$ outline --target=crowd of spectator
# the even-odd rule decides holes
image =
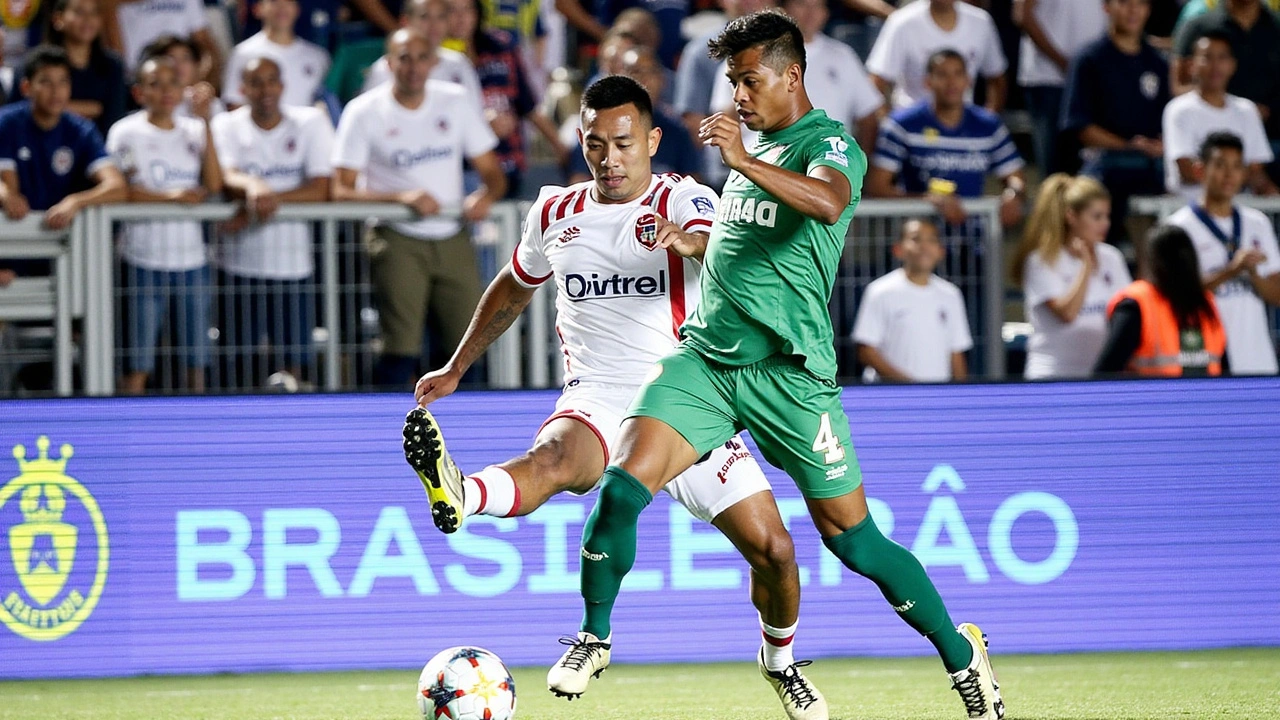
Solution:
[[[605,74],[626,74],[649,89],[662,135],[654,171],[694,175],[717,187],[728,177],[716,154],[699,147],[695,128],[711,113],[733,110],[733,92],[705,45],[731,18],[775,6],[771,0],[364,0],[34,0],[5,4],[0,95],[0,207],[9,219],[44,210],[47,225],[62,228],[85,205],[120,201],[194,203],[222,195],[243,208],[210,246],[197,221],[136,221],[123,228],[118,242],[126,293],[122,391],[142,392],[154,367],[155,345],[164,327],[181,340],[188,390],[203,388],[212,315],[232,342],[252,349],[263,339],[276,349],[275,367],[306,376],[314,316],[312,238],[306,224],[271,219],[280,202],[377,201],[407,205],[418,219],[374,225],[366,238],[383,344],[375,382],[397,386],[414,376],[428,326],[446,347],[460,339],[481,290],[468,227],[500,199],[533,196],[543,182],[577,182],[591,176],[576,139],[576,115],[556,109],[553,96]],[[965,207],[966,200],[997,194],[1004,229],[1016,232],[1031,206],[1012,271],[1032,327],[1025,373],[1028,378],[1083,377],[1093,373],[1107,341],[1111,300],[1129,285],[1143,239],[1127,217],[1130,196],[1180,194],[1189,205],[1173,219],[1190,237],[1222,322],[1233,372],[1277,372],[1264,307],[1280,304],[1280,255],[1269,219],[1234,202],[1237,192],[1278,195],[1275,150],[1280,138],[1280,0],[780,0],[803,32],[808,58],[805,85],[815,106],[846,125],[870,158],[865,198],[927,198],[938,215],[906,222],[893,250],[902,267],[867,287],[853,333],[866,379],[943,381],[965,377],[971,337],[962,289],[934,273],[940,261],[982,230]],[[0,269],[0,286],[40,266],[10,263]],[[222,307],[211,307],[210,287],[229,288]]]

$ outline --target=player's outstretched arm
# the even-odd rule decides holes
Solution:
[[[836,169],[825,166],[814,167],[808,175],[792,172],[760,160],[747,153],[741,140],[741,127],[737,118],[724,113],[716,113],[703,122],[700,135],[704,144],[719,148],[723,160],[726,166],[739,172],[765,191],[796,211],[829,225],[835,225],[849,204],[852,191],[848,179]]]
[[[514,322],[528,305],[537,289],[525,287],[515,279],[510,265],[506,265],[499,273],[485,291],[462,340],[449,362],[441,369],[428,373],[419,380],[415,389],[415,397],[420,407],[453,393],[462,377],[471,366]]]

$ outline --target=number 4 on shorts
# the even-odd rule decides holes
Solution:
[[[845,453],[841,443],[832,430],[830,417],[829,413],[825,412],[820,415],[820,426],[812,448],[814,452],[824,453],[824,464],[830,464],[842,461],[845,457]]]

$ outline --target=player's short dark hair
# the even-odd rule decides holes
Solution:
[[[782,73],[793,64],[798,64],[803,72],[807,67],[803,35],[793,19],[780,11],[770,9],[746,15],[730,22],[720,34],[708,43],[709,56],[716,60],[726,60],[739,53],[751,48],[760,47],[762,51],[762,60],[777,72]]]
[[[1193,50],[1200,45],[1201,41],[1218,42],[1223,43],[1228,49],[1234,58],[1235,52],[1232,39],[1225,31],[1215,29],[1204,32],[1200,35],[1192,45]]]
[[[1226,131],[1216,131],[1208,135],[1202,143],[1200,149],[1200,158],[1202,162],[1208,162],[1215,150],[1233,150],[1242,155],[1244,151],[1243,142],[1239,135]]]
[[[36,47],[27,54],[22,77],[30,82],[43,69],[54,67],[64,67],[70,74],[72,66],[66,52],[62,47],[44,44]]]
[[[195,63],[199,64],[203,58],[199,46],[190,39],[171,34],[163,34],[146,45],[140,52],[138,60],[139,67],[145,61],[153,58],[167,55],[176,47],[184,47],[189,51]]]
[[[950,48],[945,48],[934,52],[928,58],[926,65],[926,74],[930,74],[940,65],[944,62],[950,60],[954,60],[959,62],[963,69],[967,70],[967,62],[964,56],[959,52]]]
[[[648,91],[632,78],[620,75],[612,75],[600,79],[590,85],[584,92],[581,99],[581,110],[603,110],[615,108],[630,104],[635,106],[643,122],[652,128],[654,123],[652,102]]]

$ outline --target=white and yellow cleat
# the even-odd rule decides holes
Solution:
[[[403,431],[403,447],[406,459],[415,471],[426,490],[431,506],[432,520],[439,530],[445,533],[454,533],[458,528],[463,514],[463,476],[454,463],[445,447],[443,435],[434,417],[425,408],[415,408],[407,414]]]
[[[970,623],[963,623],[956,627],[973,648],[973,658],[967,668],[949,674],[952,682],[952,688],[958,692],[965,705],[968,719],[999,720],[1004,717],[1005,709],[999,690],[999,685],[991,663],[987,648],[987,638],[977,626]]]
[[[779,697],[789,720],[828,720],[828,707],[824,697],[801,672],[800,668],[810,665],[811,661],[797,661],[780,672],[770,670],[764,665],[763,648],[758,656],[758,664],[762,675],[767,680]]]
[[[584,693],[591,679],[600,676],[609,665],[611,652],[611,643],[608,638],[602,641],[591,633],[579,632],[576,638],[562,637],[559,643],[569,646],[561,658],[550,670],[547,677],[548,689],[558,697],[564,697],[571,701]]]

